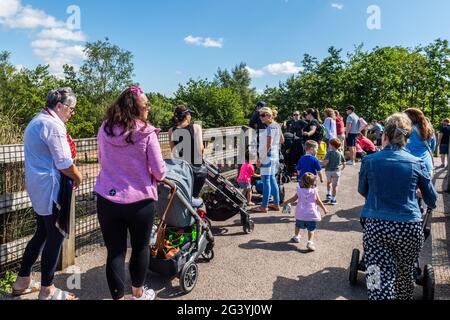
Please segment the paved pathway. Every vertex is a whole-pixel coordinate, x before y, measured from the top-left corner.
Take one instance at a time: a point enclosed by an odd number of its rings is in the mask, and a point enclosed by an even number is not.
[[[335,207],[330,207],[331,213],[320,222],[316,241],[317,251],[313,253],[307,252],[305,234],[300,244],[289,243],[294,227],[294,217],[280,213],[258,214],[252,216],[256,224],[254,233],[247,235],[243,233],[238,215],[225,223],[213,223],[213,231],[216,237],[215,259],[209,263],[199,263],[200,276],[196,287],[192,293],[184,296],[179,294],[178,279],[171,280],[154,274],[149,275],[148,285],[157,291],[157,299],[210,299],[229,300],[261,299],[308,300],[314,299],[329,300],[340,299],[358,300],[367,299],[363,274],[359,274],[359,284],[355,287],[350,286],[348,280],[348,271],[352,249],[362,247],[362,236],[359,215],[364,200],[356,193],[359,165],[349,168],[344,172],[338,198],[339,204]],[[73,291],[82,299],[110,299],[105,274],[106,252],[103,248],[78,258],[76,262],[82,273],[81,284],[83,290]],[[445,263],[445,253],[448,262],[448,243],[440,225],[441,249],[441,263]],[[431,251],[433,243],[429,239],[422,253],[422,262],[429,263],[432,258]],[[443,215],[443,195],[441,195],[440,211],[434,217],[446,226],[448,231],[449,217]],[[67,275],[61,273],[57,278],[57,283],[65,288]],[[287,185],[288,195],[293,195],[295,184]],[[320,195],[325,195],[322,183]],[[443,269],[438,272],[444,272],[445,266],[439,264]],[[417,297],[421,294],[418,288]]]

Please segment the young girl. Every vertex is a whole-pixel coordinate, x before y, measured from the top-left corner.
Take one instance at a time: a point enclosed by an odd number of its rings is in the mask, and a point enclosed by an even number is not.
[[[250,152],[246,151],[245,158],[245,162],[241,167],[239,176],[237,180],[238,183],[240,188],[243,189],[245,195],[247,199],[247,204],[248,206],[252,206],[256,205],[252,202],[252,188],[251,179],[255,172],[254,167],[251,163],[250,165],[249,153]]]
[[[300,243],[300,229],[308,229],[308,238],[307,249],[314,252],[316,249],[314,243],[314,234],[317,227],[317,222],[321,220],[321,216],[317,207],[318,205],[326,215],[328,211],[320,199],[316,185],[316,176],[310,173],[305,173],[301,180],[300,186],[297,187],[297,194],[289,200],[285,202],[284,206],[299,200],[296,209],[296,221],[295,234],[291,241],[296,243]]]

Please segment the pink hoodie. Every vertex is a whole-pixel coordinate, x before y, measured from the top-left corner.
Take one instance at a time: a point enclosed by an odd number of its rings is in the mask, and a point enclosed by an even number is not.
[[[95,188],[95,192],[109,201],[120,204],[128,204],[150,199],[158,201],[157,182],[164,179],[166,167],[162,157],[162,154],[157,136],[161,130],[149,125],[142,131],[145,123],[138,121],[136,130],[133,134],[133,139],[134,144],[129,144],[125,141],[127,134],[119,136],[122,130],[119,126],[114,128],[114,137],[108,136],[104,130],[105,122],[101,127],[98,134],[98,143],[99,161],[101,170],[98,176]]]

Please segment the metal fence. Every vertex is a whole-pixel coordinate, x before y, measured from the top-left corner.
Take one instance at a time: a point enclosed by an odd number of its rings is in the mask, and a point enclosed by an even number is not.
[[[8,271],[17,271],[25,248],[35,231],[35,214],[32,208],[31,202],[25,189],[24,166],[24,150],[23,145],[0,146],[0,278]],[[103,245],[103,241],[96,213],[96,196],[93,190],[100,168],[97,155],[97,139],[88,139],[76,140],[77,152],[78,156],[76,163],[83,177],[83,183],[75,194],[75,256],[79,256]],[[237,172],[235,167],[239,146],[242,142],[243,127],[227,127],[229,128],[208,129],[204,131],[205,157],[224,168],[229,176],[234,176]],[[160,133],[159,138],[163,155],[166,159],[170,153],[168,133]],[[227,141],[223,145],[216,142]],[[40,266],[37,262],[35,270]]]

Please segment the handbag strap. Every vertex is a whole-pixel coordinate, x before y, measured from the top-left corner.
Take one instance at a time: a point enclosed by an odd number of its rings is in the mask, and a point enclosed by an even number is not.
[[[166,208],[160,220],[160,222],[157,228],[156,233],[157,234],[156,243],[154,248],[156,251],[156,253],[164,247],[165,233],[166,226],[165,219],[167,215],[173,204],[174,199],[177,191],[177,189],[176,185],[171,182],[167,181],[169,180],[165,180],[161,182],[170,187],[172,192],[170,197]]]

